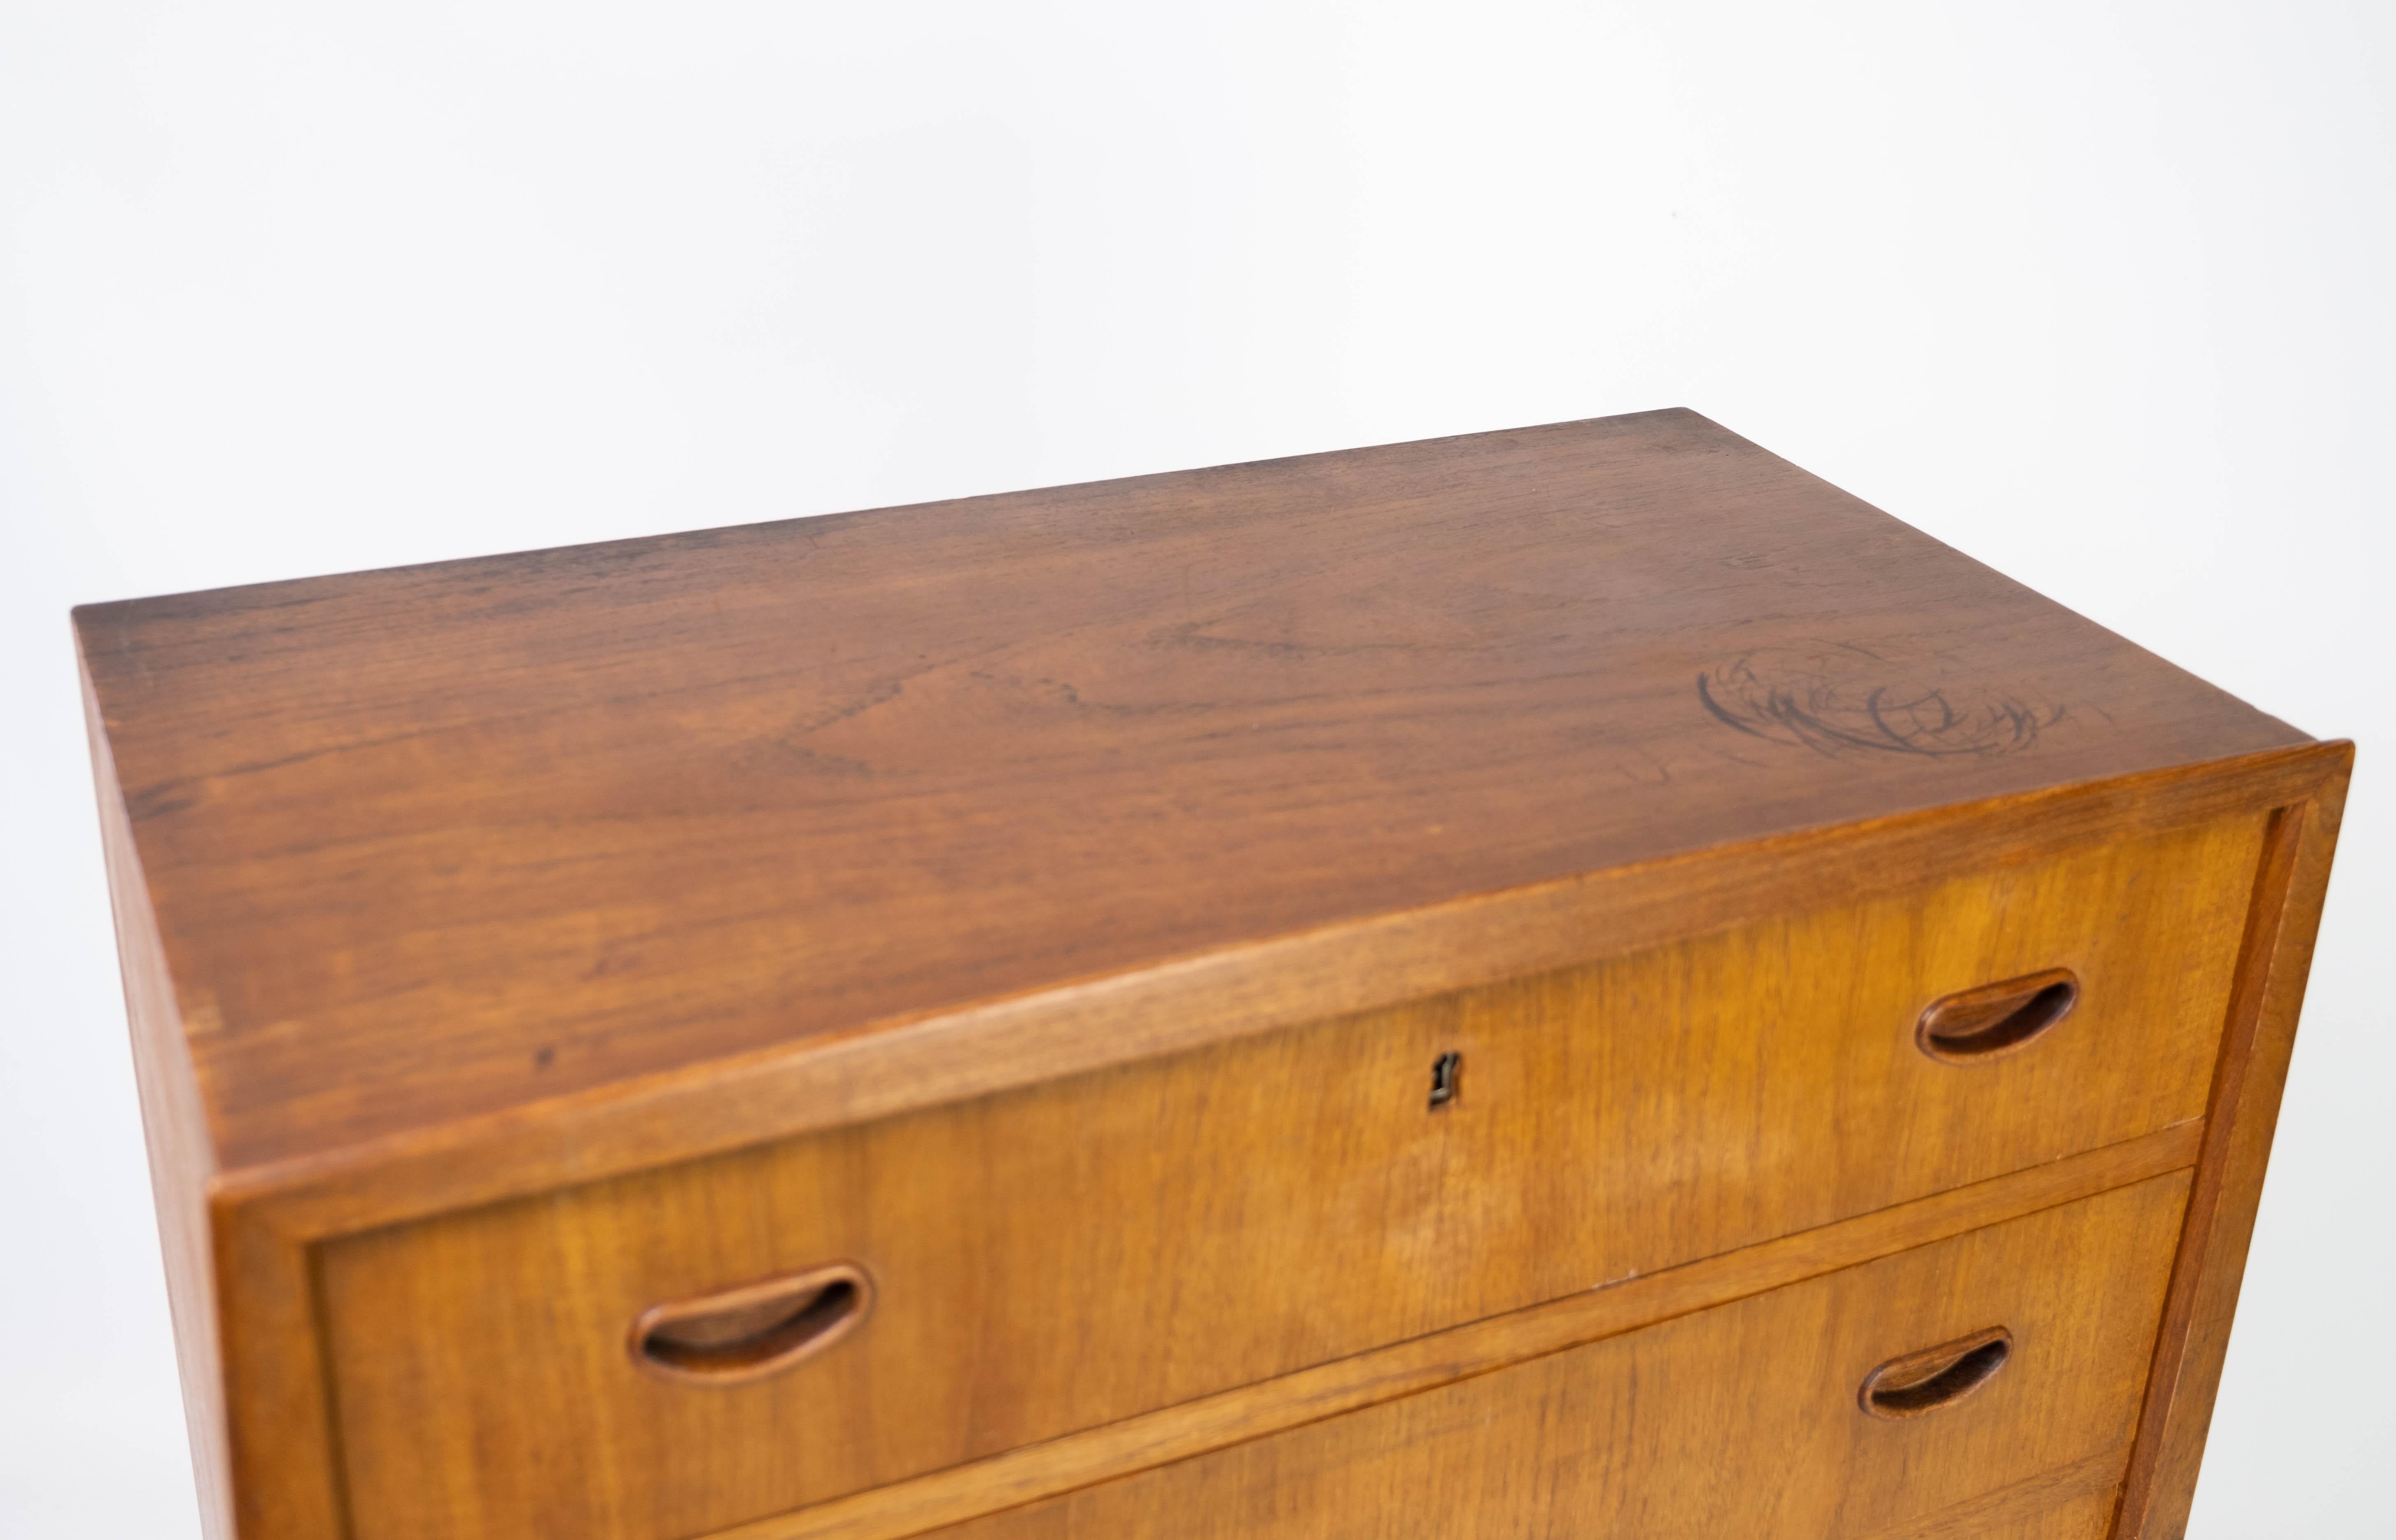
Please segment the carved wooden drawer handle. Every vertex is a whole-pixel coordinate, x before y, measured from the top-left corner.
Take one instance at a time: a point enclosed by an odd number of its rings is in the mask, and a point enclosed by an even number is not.
[[[1917,1041],[1923,1053],[1943,1062],[1964,1063],[1990,1059],[2023,1048],[2067,1017],[2079,1000],[2080,984],[2070,970],[2058,968],[1950,994],[1932,1002],[1922,1014],[1917,1028]]]
[[[1927,1349],[1891,1360],[1875,1368],[1863,1381],[1858,1399],[1863,1411],[1878,1418],[1895,1419],[1920,1415],[1957,1402],[1987,1384],[2004,1365],[2011,1354],[2011,1333],[1999,1326]]]
[[[643,1312],[632,1323],[630,1346],[634,1363],[652,1374],[686,1384],[721,1385],[746,1382],[785,1370],[832,1346],[863,1321],[873,1300],[871,1276],[857,1265],[844,1261],[687,1300],[659,1305]]]

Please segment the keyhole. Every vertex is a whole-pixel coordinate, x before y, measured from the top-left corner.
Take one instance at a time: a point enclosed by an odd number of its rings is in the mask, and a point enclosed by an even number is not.
[[[1432,1082],[1429,1101],[1429,1109],[1437,1110],[1448,1106],[1457,1095],[1461,1061],[1460,1053],[1451,1051],[1439,1055],[1433,1066]]]

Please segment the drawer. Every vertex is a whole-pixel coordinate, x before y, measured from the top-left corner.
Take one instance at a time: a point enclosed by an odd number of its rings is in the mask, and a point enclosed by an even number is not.
[[[1854,906],[1782,918],[1606,962],[327,1242],[316,1281],[350,1507],[359,1540],[545,1535],[663,1540],[718,1529],[2126,1139],[2202,1116],[2262,827],[2256,816],[2086,848]],[[1927,1004],[1988,984],[2061,971],[2077,982],[2070,1014],[2011,1051],[1932,1057],[1916,1038]],[[819,1281],[817,1303],[771,1295],[775,1279]],[[754,1372],[810,1345],[822,1347],[781,1373]],[[1434,1066],[1456,1067],[1435,1103]]]
[[[938,1532],[941,1540],[1448,1540],[1459,1535],[1605,1536],[1610,1540],[1930,1540],[1930,1536],[2101,1540],[2127,1457],[2190,1178],[2184,1171],[1436,1390]]]

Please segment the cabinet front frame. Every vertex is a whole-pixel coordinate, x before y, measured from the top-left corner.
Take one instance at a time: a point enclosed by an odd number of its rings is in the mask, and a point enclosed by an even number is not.
[[[539,1192],[1515,976],[1604,960],[1797,909],[1827,907],[1929,885],[1961,870],[2030,861],[2088,843],[2172,830],[2243,813],[2269,814],[2260,868],[2231,988],[2185,1228],[2115,1532],[2116,1540],[2172,1534],[2190,1501],[2280,1099],[2351,763],[2351,744],[2333,741],[1785,835],[1339,924],[957,1011],[885,1023],[830,1042],[766,1052],[301,1160],[216,1175],[199,1197],[212,1246],[215,1299],[199,1305],[217,1331],[228,1470],[201,1472],[201,1490],[229,1494],[202,1514],[216,1540],[306,1540],[351,1534],[316,1279],[318,1245],[343,1236]]]

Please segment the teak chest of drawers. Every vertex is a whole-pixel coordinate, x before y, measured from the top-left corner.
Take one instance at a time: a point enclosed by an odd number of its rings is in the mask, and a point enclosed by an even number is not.
[[[246,1540],[804,1540],[1577,1537],[2176,1536],[2190,1507],[2351,761],[1688,412],[1671,411],[1174,475],[122,604],[77,611],[117,920],[202,1496],[212,1534]]]

